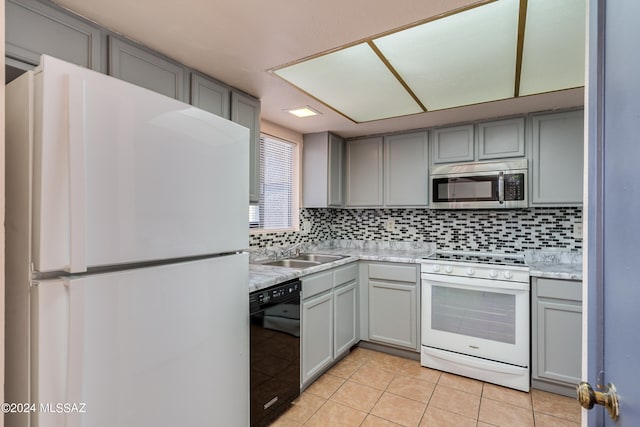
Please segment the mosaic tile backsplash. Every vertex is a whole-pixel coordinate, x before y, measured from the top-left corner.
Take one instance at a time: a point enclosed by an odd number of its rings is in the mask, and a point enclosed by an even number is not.
[[[582,239],[573,238],[573,223],[582,222],[582,207],[560,207],[556,208],[535,208],[511,210],[442,210],[420,209],[301,209],[300,214],[301,225],[307,220],[312,227],[307,235],[297,232],[257,234],[250,236],[250,247],[262,247],[331,239],[354,240],[378,240],[435,242],[439,250],[493,251],[509,253],[556,248],[575,252],[582,251]],[[390,218],[396,223],[393,231],[387,231],[385,225]]]

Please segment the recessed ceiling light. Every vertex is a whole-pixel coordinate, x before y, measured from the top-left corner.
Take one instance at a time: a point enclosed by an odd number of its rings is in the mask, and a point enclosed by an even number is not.
[[[322,113],[316,110],[309,106],[303,106],[305,107],[301,107],[285,110],[286,111],[291,114],[295,116],[300,118],[314,116]]]

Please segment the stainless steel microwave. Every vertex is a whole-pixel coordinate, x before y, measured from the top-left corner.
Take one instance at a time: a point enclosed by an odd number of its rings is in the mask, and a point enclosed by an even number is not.
[[[430,176],[431,190],[431,207],[438,209],[495,209],[524,208],[528,207],[527,175],[528,169],[527,159],[517,159],[509,161],[440,165],[433,168]]]

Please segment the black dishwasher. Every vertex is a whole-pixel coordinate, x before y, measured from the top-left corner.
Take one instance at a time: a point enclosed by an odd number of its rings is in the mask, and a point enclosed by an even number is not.
[[[251,426],[263,426],[267,425],[290,407],[291,403],[300,393],[300,298],[301,282],[296,279],[269,288],[250,293],[250,364]]]

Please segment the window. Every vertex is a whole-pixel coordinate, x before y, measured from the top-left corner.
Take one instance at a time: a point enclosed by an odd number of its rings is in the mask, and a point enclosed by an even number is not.
[[[249,210],[249,224],[251,229],[276,230],[290,230],[296,228],[298,219],[297,204],[298,197],[297,184],[298,145],[263,134],[260,139],[260,196],[259,203],[250,205]]]

